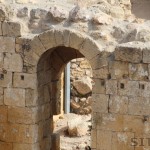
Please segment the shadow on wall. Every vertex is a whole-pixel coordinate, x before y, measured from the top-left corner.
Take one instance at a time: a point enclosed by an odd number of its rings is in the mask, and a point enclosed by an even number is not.
[[[132,8],[132,12],[136,17],[144,19],[150,20],[150,0],[131,0]]]

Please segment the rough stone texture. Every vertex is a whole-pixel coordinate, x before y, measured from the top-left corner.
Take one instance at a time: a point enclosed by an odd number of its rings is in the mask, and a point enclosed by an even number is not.
[[[82,95],[85,95],[91,92],[92,92],[92,80],[88,77],[82,77],[81,79],[74,82],[73,81],[73,85],[78,92]]]
[[[4,104],[10,106],[19,106],[22,107],[20,106],[24,107],[25,105],[25,89],[19,89],[11,88],[7,88],[9,89],[5,89],[4,92]]]
[[[67,63],[73,59],[77,61],[72,61],[71,68],[71,79],[72,81],[80,76],[89,76],[93,78],[93,91],[91,82],[90,85],[84,96],[73,98],[76,108],[82,108],[83,113],[92,112],[92,143],[91,145],[93,150],[122,150],[128,150],[139,149],[139,147],[129,147],[131,137],[141,138],[149,135],[150,125],[149,121],[150,75],[150,22],[146,20],[137,18],[131,13],[131,2],[128,0],[91,0],[93,1],[85,0],[53,0],[55,1],[39,0],[0,0],[0,142],[0,150],[34,150],[44,150],[55,149],[51,143],[51,136],[53,132],[53,127],[52,123],[53,115],[59,114],[64,96],[63,83],[61,85],[61,73]],[[78,61],[77,58],[82,58],[85,57],[85,59]],[[89,66],[85,60],[89,60]],[[75,97],[77,91],[73,91]],[[145,0],[140,2],[145,4]],[[80,87],[80,92],[84,88]],[[92,94],[88,94],[92,90]]]

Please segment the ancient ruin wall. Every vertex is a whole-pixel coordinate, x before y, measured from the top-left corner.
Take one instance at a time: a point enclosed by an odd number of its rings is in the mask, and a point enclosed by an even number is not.
[[[42,10],[36,9],[40,6],[34,4],[29,6],[28,1],[21,1],[22,3],[27,2],[26,7],[29,9],[24,9],[24,5],[13,2],[9,6],[7,1],[1,2],[0,17],[0,69],[0,150],[17,150],[21,149],[44,150],[55,149],[51,142],[53,130],[53,123],[52,116],[60,113],[60,100],[57,92],[60,88],[59,84],[60,75],[66,64],[72,59],[84,57],[88,60],[92,68],[94,84],[92,96],[93,100],[92,111],[92,141],[91,146],[93,150],[122,150],[138,150],[140,145],[133,146],[131,142],[131,138],[149,138],[149,131],[150,127],[149,112],[150,103],[149,99],[150,95],[149,88],[150,90],[150,49],[149,22],[135,18],[130,12],[130,2],[121,0],[119,1],[103,1],[91,4],[84,7],[74,5],[72,2],[66,4],[69,13],[66,18],[60,12],[45,10],[42,5]],[[19,9],[24,10],[20,15],[28,10],[31,16],[28,15],[24,18],[19,19],[15,14]],[[149,147],[146,142],[145,145],[140,148],[144,150]],[[42,21],[46,26],[48,28],[43,28]],[[94,15],[90,18],[91,10]],[[51,17],[55,20],[51,22]],[[31,9],[32,5],[35,9]]]

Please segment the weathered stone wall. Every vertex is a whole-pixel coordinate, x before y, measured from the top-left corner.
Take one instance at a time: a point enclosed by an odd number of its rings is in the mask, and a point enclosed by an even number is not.
[[[70,69],[71,73],[71,108],[71,112],[73,112],[79,114],[90,114],[92,111],[91,104],[92,106],[92,96],[91,98],[92,92],[92,69],[88,61],[84,58],[79,58],[71,61],[71,65]]]
[[[150,121],[149,117],[150,77],[150,38],[149,21],[145,21],[137,18],[130,14],[130,2],[125,0],[115,1],[108,1],[97,1],[83,7],[83,4],[76,6],[71,1],[70,3],[64,2],[61,7],[63,10],[68,10],[66,15],[62,15],[64,11],[56,11],[62,9],[54,8],[54,4],[60,6],[56,1],[50,5],[43,3],[40,7],[40,3],[34,4],[24,4],[8,3],[11,1],[4,1],[0,6],[0,87],[0,150],[19,150],[23,149],[34,150],[56,150],[52,146],[51,141],[53,130],[53,115],[60,113],[61,100],[60,97],[60,83],[61,73],[67,63],[73,59],[86,57],[92,69],[94,84],[92,94],[93,103],[92,106],[92,141],[91,146],[93,150],[122,150],[137,150],[139,149],[144,150],[149,147],[147,143],[142,146],[131,146],[131,138],[144,138],[149,137]],[[20,17],[16,15],[19,9],[23,9],[18,14],[21,15],[25,12],[25,17]],[[51,10],[45,6],[52,7]]]

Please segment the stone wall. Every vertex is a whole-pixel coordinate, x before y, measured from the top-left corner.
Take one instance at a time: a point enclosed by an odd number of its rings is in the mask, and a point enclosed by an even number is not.
[[[131,138],[149,138],[150,124],[149,114],[150,101],[149,103],[150,91],[149,93],[150,85],[150,38],[149,22],[136,18],[131,14],[130,1],[119,0],[119,1],[102,0],[94,2],[89,5],[83,6],[83,3],[76,5],[72,2],[65,1],[60,7],[60,1],[56,1],[48,3],[43,1],[43,4],[21,4],[13,2],[5,1],[0,5],[0,102],[0,150],[19,150],[23,149],[34,150],[56,150],[51,143],[51,139],[54,139],[53,134],[53,115],[59,114],[61,110],[60,108],[61,104],[60,94],[61,88],[60,84],[61,74],[68,62],[76,58],[87,58],[92,69],[94,83],[92,93],[92,141],[91,146],[93,150],[122,150],[144,150],[148,148],[148,144],[144,142],[144,146],[132,145]],[[24,17],[17,17],[17,13],[20,9],[19,15],[28,12]],[[62,15],[64,10],[68,10],[66,14]],[[45,6],[52,7],[50,10]],[[54,4],[59,7],[54,8]]]
[[[79,114],[90,114],[92,111],[91,104],[92,106],[92,96],[91,98],[92,92],[92,69],[88,61],[84,58],[79,58],[71,61],[71,112],[73,112]]]

